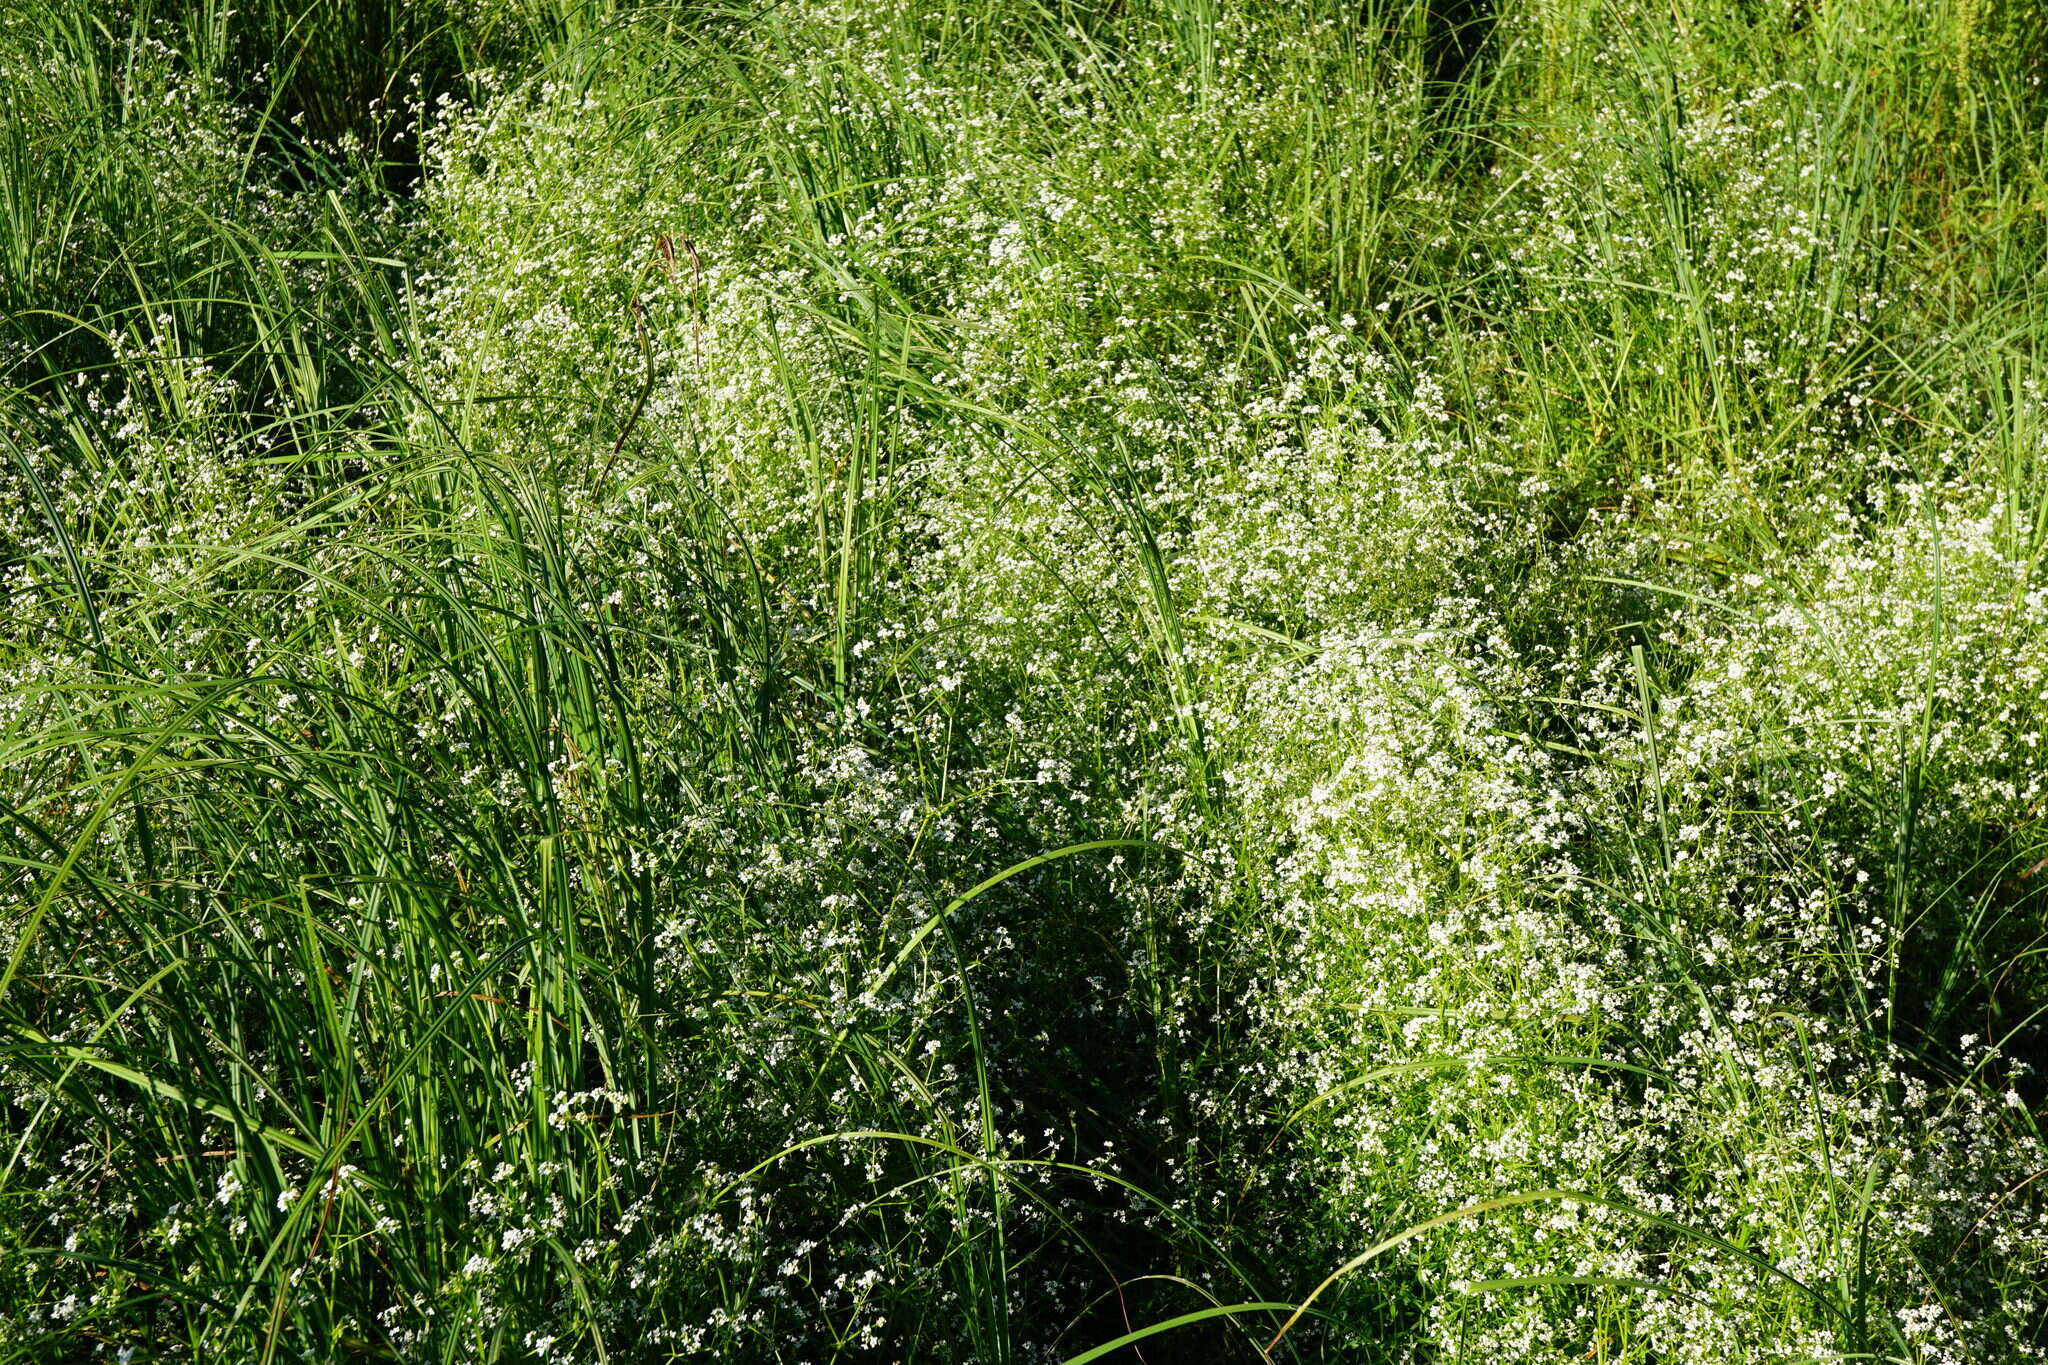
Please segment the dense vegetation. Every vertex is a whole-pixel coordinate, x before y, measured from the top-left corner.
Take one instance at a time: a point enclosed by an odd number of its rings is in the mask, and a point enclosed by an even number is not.
[[[2019,1362],[2048,1356],[2048,412],[2048,35],[2031,5],[1971,0],[1108,0],[797,0],[724,6],[681,0],[13,0],[0,26],[0,1361]]]

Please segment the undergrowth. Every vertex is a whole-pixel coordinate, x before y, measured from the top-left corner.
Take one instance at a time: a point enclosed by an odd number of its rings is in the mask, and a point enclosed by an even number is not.
[[[40,4],[0,14],[0,801],[0,1360],[2015,1362],[2048,1358],[2048,566],[2043,41],[2026,8],[1931,0],[1847,4],[1185,0],[716,4],[598,0]]]

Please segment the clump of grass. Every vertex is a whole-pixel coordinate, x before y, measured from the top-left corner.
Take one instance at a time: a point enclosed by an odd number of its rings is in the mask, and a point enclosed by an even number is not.
[[[1315,4],[519,4],[35,10],[0,18],[9,101],[0,151],[0,798],[0,1358],[570,1360],[2026,1361],[2048,1352],[2042,1132],[2045,628],[2038,37],[2012,17],[1930,0],[1851,10]]]

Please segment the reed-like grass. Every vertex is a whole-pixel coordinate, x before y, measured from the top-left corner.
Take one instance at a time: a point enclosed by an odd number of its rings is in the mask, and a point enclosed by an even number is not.
[[[902,5],[468,1],[101,5],[41,0],[0,26],[0,1361],[1999,1361],[2048,1354],[2048,1149],[2038,1121],[2048,1010],[2048,494],[2043,462],[2044,40],[2021,8],[1931,0],[1842,5],[978,0]]]

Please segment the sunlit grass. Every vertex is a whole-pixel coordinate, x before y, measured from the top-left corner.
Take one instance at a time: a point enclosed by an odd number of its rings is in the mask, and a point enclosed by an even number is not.
[[[340,3],[100,7],[48,0],[0,16],[0,1075],[0,1360],[2023,1362],[2048,1355],[2048,1150],[2037,1119],[2048,1014],[2048,427],[2043,427],[2044,45],[2026,13],[1931,0],[1851,6],[1297,5],[1248,0],[927,4]]]

